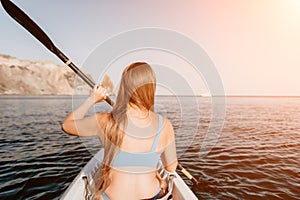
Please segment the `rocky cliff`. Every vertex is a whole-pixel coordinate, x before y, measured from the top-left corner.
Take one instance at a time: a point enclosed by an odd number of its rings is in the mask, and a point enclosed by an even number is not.
[[[9,56],[4,55],[0,55],[0,94],[11,95],[74,95],[72,94],[81,95],[85,95],[89,93],[90,87],[81,80],[72,70],[65,66],[58,65],[48,61],[36,61],[22,60]]]

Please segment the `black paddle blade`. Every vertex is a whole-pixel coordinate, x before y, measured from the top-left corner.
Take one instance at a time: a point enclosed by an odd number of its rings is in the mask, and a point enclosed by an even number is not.
[[[21,25],[28,31],[43,44],[45,45],[47,49],[56,54],[56,49],[57,49],[50,39],[42,29],[31,19],[20,9],[14,4],[11,1],[7,0],[1,0],[1,3],[3,7],[10,16]]]

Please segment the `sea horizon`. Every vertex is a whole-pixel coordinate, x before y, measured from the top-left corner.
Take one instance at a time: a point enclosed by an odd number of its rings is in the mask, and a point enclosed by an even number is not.
[[[187,94],[179,95],[158,94],[157,93],[156,97],[197,97],[236,97],[241,98],[246,97],[253,98],[257,97],[276,98],[281,98],[279,97],[286,98],[300,98],[300,95],[215,95],[211,96],[203,95],[191,95]],[[21,97],[33,97],[40,98],[46,97],[44,98],[51,97],[73,97],[71,96],[80,97],[86,97],[89,95],[65,94],[0,94],[0,98],[5,98],[16,97],[14,98]],[[117,96],[115,95],[108,95],[111,97]]]

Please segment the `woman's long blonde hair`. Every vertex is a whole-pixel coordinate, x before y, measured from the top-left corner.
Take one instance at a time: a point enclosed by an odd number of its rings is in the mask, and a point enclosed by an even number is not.
[[[150,65],[144,62],[137,62],[130,65],[123,71],[119,89],[115,104],[112,109],[111,113],[109,115],[104,131],[104,137],[100,139],[104,148],[104,157],[98,182],[96,186],[95,191],[101,192],[106,190],[111,183],[110,172],[111,165],[113,164],[114,158],[119,148],[122,144],[124,133],[125,128],[127,124],[127,117],[126,113],[128,105],[133,105],[137,106],[140,110],[149,110],[153,111],[154,107],[154,98],[156,87],[156,78],[155,74]]]

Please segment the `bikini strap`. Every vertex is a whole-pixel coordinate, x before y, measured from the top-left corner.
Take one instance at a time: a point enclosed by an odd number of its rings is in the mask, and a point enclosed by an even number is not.
[[[153,144],[151,150],[151,152],[154,152],[156,149],[160,138],[162,127],[163,119],[161,115],[158,115],[159,120],[158,131]]]

